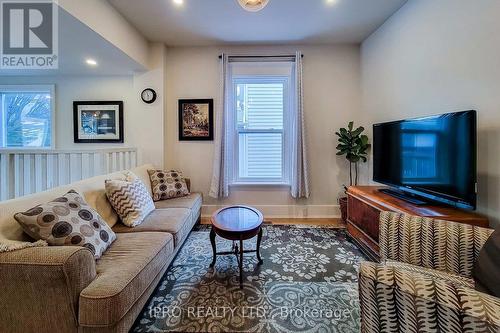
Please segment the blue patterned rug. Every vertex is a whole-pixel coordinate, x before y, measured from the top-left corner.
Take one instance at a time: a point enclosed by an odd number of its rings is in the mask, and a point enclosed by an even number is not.
[[[215,269],[208,267],[213,257],[209,237],[209,226],[197,226],[187,240],[134,325],[131,332],[292,332],[296,333],[331,332],[359,332],[359,321],[360,315],[357,282],[357,272],[360,261],[365,259],[356,246],[348,241],[344,230],[293,226],[277,226],[265,225],[261,251],[264,264],[259,266],[254,253],[245,254],[244,265],[244,289],[239,289],[238,266],[235,256],[218,256]],[[217,237],[217,251],[231,250],[232,242]],[[245,249],[255,248],[256,238],[245,242]]]

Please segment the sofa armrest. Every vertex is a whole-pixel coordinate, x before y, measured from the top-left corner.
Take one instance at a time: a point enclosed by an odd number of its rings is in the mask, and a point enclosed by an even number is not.
[[[391,212],[381,212],[380,217],[380,235],[379,240],[381,261],[392,260],[403,262],[423,267],[435,269],[460,275],[467,277],[471,277],[474,262],[478,255],[480,250],[493,231],[492,229],[482,228],[460,223],[439,220]]]
[[[53,247],[44,247],[30,248],[0,254],[0,281],[2,281],[2,292],[0,292],[0,327],[10,332],[54,332],[54,326],[62,332],[76,332],[78,323],[77,315],[79,296],[81,292],[96,276],[95,258],[87,248],[70,246],[55,246]]]
[[[361,264],[360,271],[359,286],[361,310],[361,333],[374,332],[496,332],[500,330],[500,299],[477,291],[459,283],[427,275],[419,274],[396,267],[365,262]]]

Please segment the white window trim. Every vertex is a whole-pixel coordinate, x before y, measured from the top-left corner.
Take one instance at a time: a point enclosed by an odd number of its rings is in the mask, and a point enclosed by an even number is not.
[[[14,151],[21,150],[19,151],[30,150],[54,150],[56,147],[56,124],[55,103],[56,105],[55,96],[55,84],[50,84],[48,85],[0,85],[0,92],[32,92],[49,91],[51,96],[51,145],[48,147],[0,147],[0,151]],[[5,126],[5,121],[2,121],[2,126]],[[5,129],[3,129],[1,133],[5,133]]]
[[[284,75],[267,75],[260,74],[256,75],[234,75],[232,79],[228,106],[231,111],[229,119],[232,125],[231,134],[233,143],[231,156],[233,165],[230,176],[231,181],[229,186],[291,186],[291,143],[290,139],[291,123],[290,115],[292,103],[291,98],[291,77]],[[235,110],[236,85],[240,82],[248,83],[253,81],[259,83],[284,83],[283,120],[283,130],[245,130],[244,133],[257,133],[261,132],[266,133],[283,133],[282,158],[282,178],[271,179],[269,178],[249,178],[239,177],[239,140],[238,135],[241,131],[238,128],[238,122]]]

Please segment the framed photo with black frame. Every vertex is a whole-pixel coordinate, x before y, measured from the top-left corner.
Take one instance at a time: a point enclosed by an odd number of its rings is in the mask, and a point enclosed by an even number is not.
[[[179,141],[213,141],[214,137],[214,113],[213,106],[214,104],[213,99],[181,99],[179,102]]]
[[[123,101],[73,101],[74,139],[74,143],[124,143],[123,105]]]

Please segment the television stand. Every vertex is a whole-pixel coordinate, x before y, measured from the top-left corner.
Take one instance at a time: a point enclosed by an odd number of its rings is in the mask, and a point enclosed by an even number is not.
[[[428,202],[419,199],[410,195],[404,193],[404,192],[388,188],[384,188],[379,190],[381,192],[389,195],[402,200],[406,201],[410,203],[418,206],[422,206],[428,204]]]
[[[348,198],[347,230],[350,237],[371,260],[379,261],[379,216],[382,211],[389,211],[431,218],[441,220],[446,220],[478,226],[484,227],[488,227],[489,223],[487,218],[474,212],[463,210],[448,206],[431,203],[431,202],[421,205],[414,204],[400,198],[387,194],[388,187],[372,186],[356,186],[349,187],[347,192]]]

